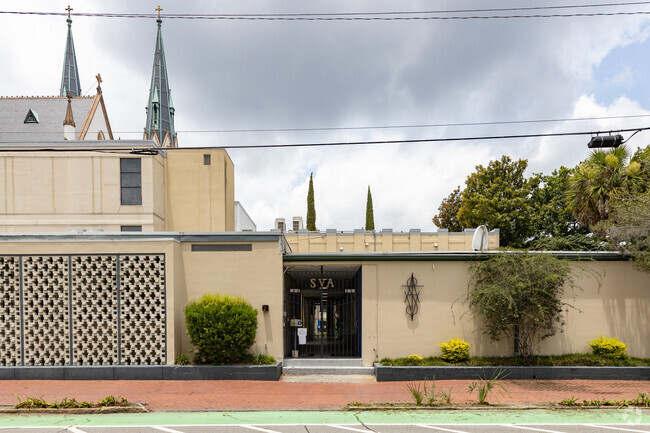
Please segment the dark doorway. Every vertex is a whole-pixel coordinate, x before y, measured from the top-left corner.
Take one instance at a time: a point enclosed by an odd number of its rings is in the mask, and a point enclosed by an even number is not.
[[[317,266],[302,267],[290,266],[285,272],[285,357],[361,357],[361,271],[359,266],[350,267],[338,266]],[[301,340],[300,333],[306,334]]]

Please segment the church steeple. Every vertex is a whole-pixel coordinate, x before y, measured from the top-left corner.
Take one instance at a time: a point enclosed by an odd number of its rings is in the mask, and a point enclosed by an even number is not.
[[[174,109],[168,82],[167,71],[162,37],[160,12],[162,9],[158,5],[157,33],[153,66],[152,76],[148,102],[146,109],[147,115],[145,130],[145,139],[157,140],[160,146],[167,147],[177,147],[177,141],[176,132],[174,126]]]
[[[81,88],[80,84],[77,64],[71,27],[72,21],[69,13],[73,10],[68,4],[68,16],[67,20],[68,28],[65,53],[64,60],[62,78],[60,92],[60,96],[65,96],[69,95],[74,96],[81,96]]]

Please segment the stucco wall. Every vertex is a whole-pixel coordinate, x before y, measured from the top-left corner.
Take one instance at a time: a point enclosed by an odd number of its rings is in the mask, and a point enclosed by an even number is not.
[[[196,300],[206,293],[217,293],[244,297],[258,312],[258,326],[256,342],[252,350],[255,354],[264,353],[282,359],[283,348],[282,307],[282,257],[278,242],[257,242],[252,244],[252,251],[226,251],[220,252],[192,251],[192,244],[199,244],[203,242],[189,242],[180,244],[180,255],[182,259],[182,269],[178,270],[184,274],[184,288],[177,287],[178,311],[177,329],[181,336],[181,351],[189,350],[190,346],[180,304],[184,305],[189,301]],[[251,244],[250,242],[209,242],[208,244],[230,245],[235,244]],[[264,304],[269,305],[269,312],[263,312],[261,308]]]
[[[234,166],[225,150],[201,149],[168,149],[166,155],[130,154],[132,148],[123,140],[118,146],[114,140],[97,146],[95,152],[79,148],[62,148],[55,152],[40,151],[36,152],[3,152],[0,156],[0,232],[48,232],[67,231],[73,228],[96,229],[118,233],[122,226],[142,226],[142,231],[224,232],[234,230]],[[120,195],[120,158],[137,158],[141,159],[142,204],[122,206]],[[101,146],[125,147],[122,151],[101,151]],[[146,147],[147,142],[133,141],[134,147]],[[204,165],[204,155],[211,155],[211,165]]]
[[[469,281],[468,262],[383,262],[377,265],[367,265],[369,274],[375,266],[376,272],[378,305],[377,314],[377,351],[379,358],[405,356],[415,353],[425,356],[441,354],[439,343],[455,337],[463,338],[472,345],[471,354],[483,356],[504,356],[513,354],[512,342],[508,341],[492,342],[476,329],[481,328],[481,321],[466,314],[467,306],[461,302],[467,291]],[[539,349],[541,354],[549,355],[554,354],[591,352],[587,342],[602,334],[616,337],[629,344],[628,353],[633,356],[650,357],[650,328],[645,325],[646,318],[650,316],[650,276],[634,270],[629,262],[593,262],[576,266],[580,285],[583,290],[565,290],[565,301],[574,305],[579,310],[570,310],[566,315],[567,323],[565,332],[545,340]],[[404,292],[403,286],[412,272],[420,285],[420,310],[413,320],[405,313]],[[603,275],[602,287],[598,290],[598,282],[591,274],[580,270],[579,266],[586,266],[589,270]],[[364,294],[370,291],[364,280]],[[365,362],[369,350],[363,350]]]
[[[163,230],[165,217],[164,203],[160,198],[163,182],[163,173],[161,168],[164,163],[162,155],[129,155],[130,148],[122,153],[65,151],[29,153],[7,152],[0,155],[0,232],[44,232],[67,231],[73,228],[93,228],[108,231],[120,231],[121,225],[141,225],[143,231]],[[142,205],[130,206],[121,206],[120,191],[120,158],[140,158],[142,174]]]
[[[166,162],[167,169],[165,179],[167,215],[167,231],[221,232],[228,231],[234,231],[234,166],[225,150],[196,148],[192,149],[174,148],[168,150]],[[210,155],[210,165],[204,165],[204,155]]]
[[[493,342],[477,330],[482,326],[480,320],[471,318],[462,301],[468,290],[470,261],[432,261],[357,261],[362,267],[362,354],[364,365],[370,365],[376,360],[386,357],[400,357],[416,354],[427,356],[441,354],[438,344],[456,336],[471,343],[471,354],[478,356],[510,356],[513,352],[512,341]],[[650,313],[650,275],[634,270],[631,263],[626,261],[574,262],[578,283],[582,290],[565,290],[565,300],[578,308],[566,314],[567,325],[564,332],[546,340],[539,347],[539,353],[546,355],[554,354],[590,352],[589,341],[601,335],[615,336],[628,344],[628,352],[631,356],[650,357],[650,328],[646,323]],[[405,284],[412,273],[419,282],[419,311],[412,321],[405,309]],[[350,264],[354,261],[331,261],[325,262],[300,262],[301,265],[331,265]],[[600,288],[594,273],[601,275],[602,284]]]

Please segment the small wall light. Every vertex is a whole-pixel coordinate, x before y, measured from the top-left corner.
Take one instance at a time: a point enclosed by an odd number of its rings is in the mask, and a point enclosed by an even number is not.
[[[269,310],[269,305],[265,305],[267,304],[263,305],[262,306],[262,311],[264,312],[268,312]]]

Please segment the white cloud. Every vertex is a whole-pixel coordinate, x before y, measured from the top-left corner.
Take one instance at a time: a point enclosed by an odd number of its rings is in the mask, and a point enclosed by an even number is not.
[[[620,98],[606,107],[584,92],[608,83],[594,83],[593,70],[611,50],[648,39],[650,18],[644,16],[513,20],[366,22],[283,22],[163,20],[163,34],[181,146],[320,142],[514,134],[617,128],[644,123],[638,119],[607,121],[361,130],[328,130],[301,132],[195,133],[187,131],[405,125],[583,117],[646,113],[648,109],[632,99]],[[586,137],[562,138],[340,147],[230,151],[236,170],[236,199],[241,201],[261,229],[271,229],[275,217],[305,216],[308,174],[314,171],[318,227],[350,230],[363,226],[367,185],[372,187],[376,226],[404,230],[411,228],[434,229],[431,219],[441,201],[479,165],[504,155],[530,160],[530,171],[549,172],[560,165],[573,166],[587,155]],[[94,75],[100,71],[113,130],[124,138],[142,136],[156,29],[155,20],[74,17],[73,29],[83,89],[91,88]],[[66,28],[64,17],[1,15],[0,26],[5,35],[0,54],[6,60],[0,95],[58,94]],[[392,1],[351,0],[337,3],[315,0],[309,2],[217,0],[169,5],[164,12],[245,13],[395,10],[406,6]],[[125,0],[108,3],[92,0],[77,6],[77,12],[153,12],[153,6]],[[21,9],[64,11],[67,1],[41,0],[15,6]],[[484,1],[468,0],[461,5],[454,1],[436,2],[436,9],[485,7]],[[622,71],[619,80],[648,80],[647,71]],[[430,1],[409,2],[413,10],[431,9]],[[639,133],[631,143],[647,144],[647,136]],[[502,0],[498,6],[519,5],[515,0]]]

